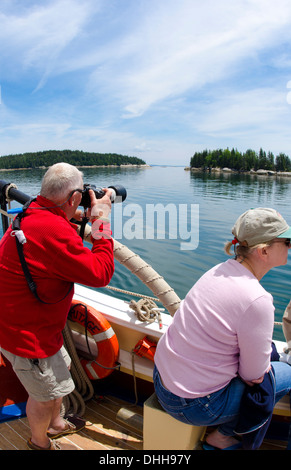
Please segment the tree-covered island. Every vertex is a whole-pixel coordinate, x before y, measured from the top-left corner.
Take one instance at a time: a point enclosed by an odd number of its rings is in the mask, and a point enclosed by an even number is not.
[[[190,168],[198,168],[204,170],[214,168],[228,168],[237,172],[244,172],[263,170],[277,172],[291,172],[291,161],[288,155],[281,153],[276,156],[271,152],[266,152],[261,148],[258,154],[250,149],[243,153],[240,152],[236,149],[229,150],[229,148],[225,149],[207,150],[200,152],[195,152],[190,161]]]
[[[58,162],[66,162],[78,167],[91,166],[116,166],[118,167],[122,165],[147,165],[142,159],[135,157],[131,157],[113,153],[108,153],[104,154],[100,153],[66,150],[49,150],[47,151],[43,151],[9,155],[0,157],[0,169],[24,169],[48,167]]]

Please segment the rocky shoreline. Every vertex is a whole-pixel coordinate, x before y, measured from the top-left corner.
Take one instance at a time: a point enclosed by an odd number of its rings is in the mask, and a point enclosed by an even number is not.
[[[201,172],[216,173],[225,173],[242,174],[246,174],[264,176],[272,176],[287,177],[291,177],[291,172],[279,172],[268,170],[260,169],[256,170],[252,170],[244,172],[239,172],[235,170],[233,170],[229,168],[209,168],[205,170],[204,168],[186,167],[185,166],[185,171]]]

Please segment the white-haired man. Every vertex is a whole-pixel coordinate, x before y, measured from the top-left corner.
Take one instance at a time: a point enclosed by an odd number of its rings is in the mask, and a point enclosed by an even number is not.
[[[69,371],[69,361],[64,351],[62,333],[70,307],[74,291],[73,286],[75,282],[94,287],[103,287],[109,283],[114,271],[113,244],[108,219],[103,224],[107,236],[92,238],[92,250],[84,246],[81,238],[77,233],[77,226],[70,221],[78,212],[83,190],[83,175],[77,168],[66,163],[59,163],[50,167],[43,178],[40,195],[30,203],[21,220],[21,228],[26,238],[26,242],[23,246],[23,254],[33,280],[37,287],[38,299],[30,292],[17,249],[15,237],[11,237],[12,227],[7,230],[0,244],[0,301],[1,305],[0,320],[0,343],[3,355],[11,362],[17,375],[28,393],[28,398],[26,410],[31,430],[31,438],[28,442],[28,448],[35,450],[55,450],[61,446],[50,438],[67,433],[76,432],[82,427],[83,423],[64,420],[60,415],[62,399],[74,389],[74,384]],[[97,214],[99,205],[109,213],[111,208],[110,191],[106,189],[104,197],[97,200],[94,191],[90,190],[91,208],[87,210],[89,218],[93,209]]]

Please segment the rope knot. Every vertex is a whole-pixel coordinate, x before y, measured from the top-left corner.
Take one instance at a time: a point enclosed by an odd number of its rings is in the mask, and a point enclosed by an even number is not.
[[[151,323],[155,321],[157,319],[159,323],[159,327],[161,330],[162,326],[161,310],[165,310],[157,307],[157,305],[152,300],[144,298],[145,299],[141,299],[137,302],[133,300],[129,303],[129,307],[134,311],[139,321],[147,321]]]

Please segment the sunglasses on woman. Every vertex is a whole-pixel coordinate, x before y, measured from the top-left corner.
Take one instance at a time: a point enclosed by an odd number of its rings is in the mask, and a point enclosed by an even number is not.
[[[272,242],[272,244],[275,243],[284,243],[289,249],[291,246],[291,239],[289,238],[284,239],[286,240],[276,240]]]

